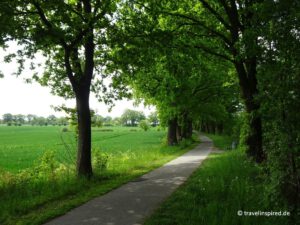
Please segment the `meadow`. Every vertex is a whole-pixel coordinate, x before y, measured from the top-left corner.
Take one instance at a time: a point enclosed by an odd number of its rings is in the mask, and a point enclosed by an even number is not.
[[[62,163],[75,164],[76,148],[75,132],[62,132],[63,127],[55,126],[23,126],[19,127],[11,126],[0,126],[0,169],[12,172],[14,173],[26,168],[30,168],[44,153],[49,151],[54,152],[57,160]],[[153,128],[147,132],[142,131],[140,128],[120,127],[110,127],[106,128],[93,128],[92,135],[92,149],[95,151],[100,151],[112,155],[121,155],[134,152],[138,154],[146,150],[155,149],[161,145],[165,136],[165,131]]]
[[[0,131],[0,155],[0,224],[5,225],[30,225],[41,224],[53,217],[60,215],[92,198],[99,196],[143,174],[160,166],[190,149],[196,144],[191,141],[185,142],[178,146],[166,146],[166,131],[153,128],[146,132],[138,128],[115,127],[97,128],[92,131],[92,148],[94,175],[88,182],[85,178],[77,178],[75,172],[75,164],[76,144],[74,132],[62,132],[62,127],[49,126],[45,127],[32,127],[28,126],[14,127],[1,126]]]

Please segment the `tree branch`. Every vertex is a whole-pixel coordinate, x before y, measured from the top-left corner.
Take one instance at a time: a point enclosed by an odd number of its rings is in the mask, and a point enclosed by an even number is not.
[[[65,48],[64,62],[67,74],[68,77],[71,83],[75,93],[76,91],[77,93],[77,90],[78,86],[76,81],[73,75],[72,69],[70,61],[70,50],[67,48]]]
[[[209,10],[224,26],[229,30],[231,29],[231,27],[223,18],[219,13],[215,10],[204,0],[199,0],[205,8]]]
[[[207,47],[203,45],[201,45],[197,44],[199,45],[189,46],[192,47],[203,50],[205,52],[215,56],[219,57],[228,61],[233,62],[233,58],[232,60],[229,56],[221,54],[221,53],[216,52],[210,48]]]
[[[87,22],[87,21],[81,13],[73,8],[71,5],[65,3],[66,7],[72,12],[81,18],[82,21]],[[79,2],[78,4],[80,4]]]
[[[85,49],[84,53],[85,57],[84,76],[81,78],[85,79],[87,85],[90,85],[93,74],[94,66],[94,39],[93,28],[93,24],[90,24],[87,29],[86,34],[86,40],[84,44],[84,49]],[[83,5],[84,11],[87,15],[91,15],[92,11],[91,2],[90,0],[81,0],[83,1]]]
[[[206,25],[205,24],[205,23],[190,16],[178,13],[174,13],[166,11],[162,11],[162,13],[172,16],[178,17],[193,21],[195,23],[202,27],[208,31],[214,34],[220,38],[226,43],[229,45],[231,45],[231,40],[228,38],[223,34],[211,28]]]

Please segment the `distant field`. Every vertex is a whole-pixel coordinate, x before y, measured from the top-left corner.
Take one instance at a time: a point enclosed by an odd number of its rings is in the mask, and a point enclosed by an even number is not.
[[[63,127],[53,126],[42,127],[36,126],[26,126],[16,127],[0,126],[0,169],[16,172],[25,168],[31,167],[38,158],[46,151],[55,151],[57,160],[63,163],[74,163],[76,152],[76,142],[73,132],[62,132]],[[116,159],[118,155],[126,158],[126,153],[134,154],[138,154],[151,149],[157,149],[161,146],[162,140],[165,134],[165,131],[159,131],[155,128],[149,131],[145,132],[138,128],[116,127],[107,127],[101,128],[93,129],[92,136],[92,148],[96,149],[115,156]]]
[[[76,144],[74,132],[62,132],[63,127],[38,127],[26,126],[16,127],[0,126],[0,224],[7,225],[35,225],[42,224],[51,218],[65,213],[72,208],[109,191],[152,170],[177,157],[195,146],[197,142],[190,140],[178,146],[166,146],[166,131],[158,131],[155,127],[146,132],[138,128],[114,127],[108,127],[93,129],[92,136],[93,171],[95,176],[89,180],[75,176],[75,168]],[[52,154],[45,154],[41,160],[42,155],[49,151],[54,152],[54,159]]]

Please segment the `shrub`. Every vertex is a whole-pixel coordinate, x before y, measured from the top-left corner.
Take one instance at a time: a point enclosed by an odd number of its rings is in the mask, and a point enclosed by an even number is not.
[[[100,172],[106,170],[108,165],[108,161],[109,157],[108,154],[100,152],[101,151],[97,150],[92,152],[94,153],[93,156],[93,163],[94,169],[100,171]]]
[[[150,126],[148,121],[146,120],[141,120],[139,123],[139,127],[145,131],[149,130]]]
[[[63,127],[65,128],[62,128],[62,132],[68,132],[69,131],[67,127]]]

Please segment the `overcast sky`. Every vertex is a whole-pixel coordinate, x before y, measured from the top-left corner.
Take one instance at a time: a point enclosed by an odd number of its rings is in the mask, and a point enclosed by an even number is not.
[[[59,116],[63,116],[64,114],[54,111],[50,105],[57,106],[65,104],[69,107],[75,107],[75,100],[69,100],[67,101],[60,97],[51,95],[49,87],[43,87],[36,83],[28,84],[24,82],[24,76],[17,77],[11,74],[17,70],[17,65],[15,62],[9,63],[3,63],[3,57],[9,52],[15,51],[16,47],[11,43],[11,47],[5,52],[0,48],[0,71],[4,74],[4,78],[0,78],[0,118],[4,113],[21,114],[35,114],[41,116],[47,116],[53,114]],[[113,117],[120,116],[124,110],[128,108],[143,111],[144,111],[147,116],[154,108],[145,107],[142,104],[137,107],[133,107],[133,101],[124,100],[115,102],[115,106],[110,113],[108,111],[108,107],[104,104],[98,102],[92,93],[90,101],[91,109],[96,110],[98,114],[105,116],[109,115]],[[23,73],[29,75],[33,73],[27,69]]]

